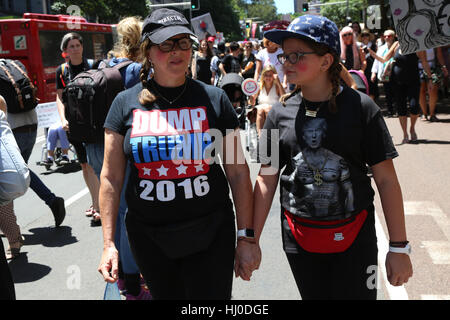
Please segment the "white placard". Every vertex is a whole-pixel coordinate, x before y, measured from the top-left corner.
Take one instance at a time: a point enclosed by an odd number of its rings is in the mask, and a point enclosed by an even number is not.
[[[215,27],[212,19],[210,13],[205,14],[191,19],[191,23],[195,33],[200,41],[204,39],[207,34],[211,35],[212,36],[216,35],[216,29]]]
[[[36,108],[37,115],[38,119],[38,127],[41,128],[48,128],[55,124],[61,125],[61,122],[56,102],[49,102],[51,103],[47,103],[39,104]]]
[[[255,94],[258,90],[258,86],[257,82],[253,79],[251,78],[247,78],[249,79],[244,80],[241,86],[241,87],[243,91],[247,96],[251,96]]]
[[[403,54],[407,54],[450,44],[450,2],[447,0],[390,0],[391,11],[400,45]]]

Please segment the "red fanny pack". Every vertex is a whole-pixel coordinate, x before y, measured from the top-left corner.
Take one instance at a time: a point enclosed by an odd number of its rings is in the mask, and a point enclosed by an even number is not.
[[[347,219],[331,221],[315,221],[297,217],[285,210],[284,213],[287,219],[290,229],[298,244],[306,251],[314,253],[337,253],[346,251],[351,245],[353,243],[366,219],[368,212],[364,210],[358,214]]]

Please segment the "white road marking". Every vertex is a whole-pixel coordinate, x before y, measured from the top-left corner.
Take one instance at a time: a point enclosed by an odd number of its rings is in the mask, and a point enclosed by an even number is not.
[[[46,139],[45,135],[41,135],[43,136],[40,136],[36,138],[36,142],[34,143],[37,143],[44,142]]]
[[[396,287],[391,285],[388,280],[385,265],[386,260],[385,259],[386,255],[388,251],[389,243],[385,233],[381,224],[378,217],[377,213],[375,211],[375,221],[376,231],[378,243],[378,262],[379,268],[383,277],[390,300],[409,300],[407,292],[404,286],[400,286]]]
[[[72,204],[81,198],[85,195],[89,193],[89,191],[87,187],[86,188],[82,190],[70,198],[65,201],[65,207],[67,208]]]
[[[423,246],[427,251],[434,264],[450,264],[450,220],[442,210],[439,205],[432,201],[406,201],[404,203],[405,215],[420,215],[432,217],[435,221],[436,225],[440,228],[447,239],[447,241],[423,241],[421,242]]]

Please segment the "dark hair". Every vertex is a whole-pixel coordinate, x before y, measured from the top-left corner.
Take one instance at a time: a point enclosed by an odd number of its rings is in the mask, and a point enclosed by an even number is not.
[[[81,35],[77,33],[73,32],[72,32],[65,35],[64,36],[61,42],[61,43],[60,47],[61,51],[65,51],[67,49],[68,43],[72,40],[79,40],[82,46],[83,44],[83,40]]]
[[[323,44],[318,43],[311,40],[303,39],[306,43],[312,50],[316,55],[323,56],[328,53],[333,56],[333,61],[328,71],[329,80],[331,81],[332,85],[332,93],[331,97],[329,101],[328,108],[331,113],[336,113],[337,111],[336,97],[339,91],[340,83],[340,72],[342,71],[342,67],[339,56],[336,52],[329,47]],[[284,106],[287,100],[297,94],[301,91],[301,87],[297,85],[294,90],[290,93],[283,95],[280,99]]]
[[[230,46],[230,50],[233,51],[235,51],[239,49],[240,47],[238,43],[236,42],[231,42],[229,48]]]

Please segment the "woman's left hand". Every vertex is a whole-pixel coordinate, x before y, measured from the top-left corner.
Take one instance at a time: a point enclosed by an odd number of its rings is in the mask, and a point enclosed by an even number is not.
[[[409,255],[402,253],[396,253],[388,252],[386,258],[386,264],[387,278],[391,285],[396,286],[400,286],[408,282],[409,278],[413,276],[413,270],[411,262]]]

